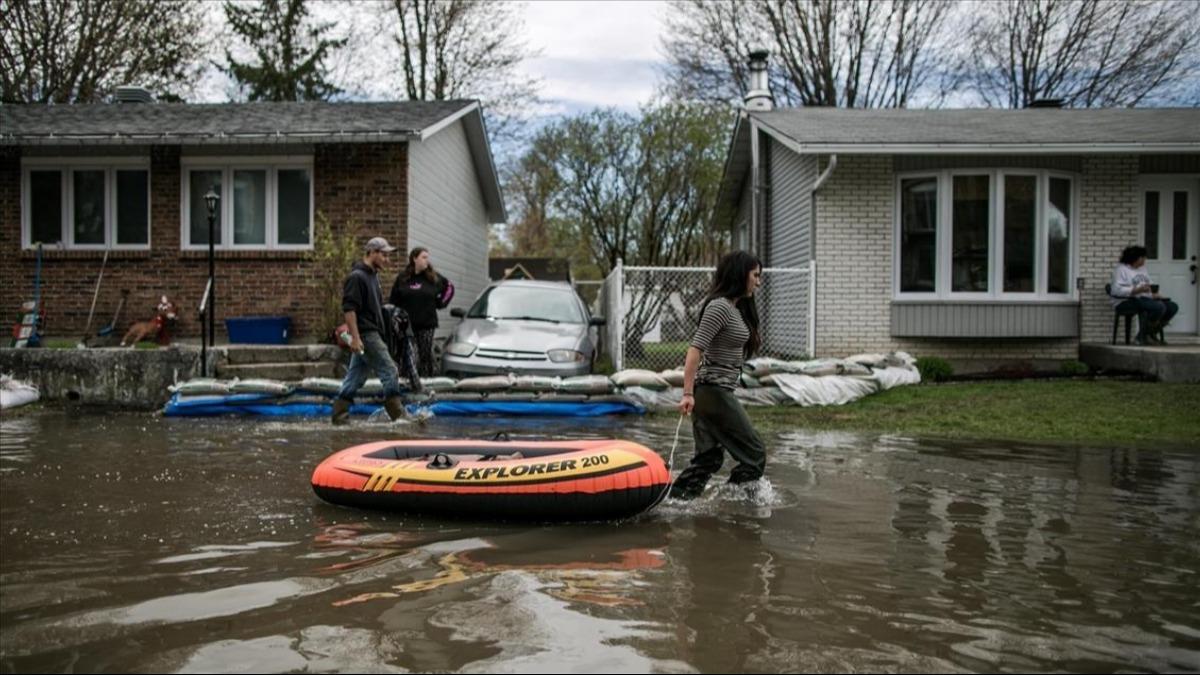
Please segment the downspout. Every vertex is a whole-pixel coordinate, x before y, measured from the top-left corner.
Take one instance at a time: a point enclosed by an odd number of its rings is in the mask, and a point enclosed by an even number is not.
[[[760,155],[759,132],[758,127],[754,120],[747,115],[747,118],[750,122],[751,148],[751,209],[749,250],[759,252],[760,208],[759,201],[761,186],[760,165]]]
[[[809,261],[810,283],[810,309],[808,319],[808,352],[809,358],[815,358],[816,302],[816,268],[817,262],[816,257],[817,219],[817,206],[816,193],[830,177],[838,164],[838,154],[831,154],[826,169],[819,175],[810,192],[810,257]]]

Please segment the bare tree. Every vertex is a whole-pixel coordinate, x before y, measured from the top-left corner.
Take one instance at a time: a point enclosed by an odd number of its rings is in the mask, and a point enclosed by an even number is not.
[[[233,31],[253,49],[257,62],[238,61],[229,49],[225,50],[226,64],[222,70],[233,77],[251,101],[281,101],[326,100],[343,91],[328,81],[328,69],[325,62],[332,52],[344,46],[347,39],[331,39],[325,35],[333,26],[329,23],[318,23],[310,21],[306,0],[265,0],[253,6],[241,6],[226,0],[224,10],[228,22]]]
[[[515,125],[525,116],[530,105],[536,101],[536,83],[518,72],[516,67],[533,53],[519,39],[523,26],[512,2],[479,2],[471,0],[392,0],[396,22],[394,40],[400,51],[400,66],[405,93],[410,100],[444,100],[460,98],[477,98],[485,102],[492,135],[504,136],[516,132]]]
[[[769,73],[773,93],[779,103],[790,106],[896,107],[939,101],[951,83],[942,80],[949,72],[944,63],[945,51],[936,49],[956,5],[940,0],[746,0],[742,2],[697,0],[675,0],[664,45],[669,58],[668,87],[676,94],[688,99],[738,101],[748,88],[749,76],[746,65],[750,50],[767,47],[774,55]]]
[[[983,4],[969,32],[969,48],[963,71],[971,88],[987,106],[1020,108],[1039,98],[1061,99],[1065,105],[1079,107],[1133,106],[1153,101],[1200,104],[1196,75],[1200,74],[1200,21],[1195,3],[1174,0],[1004,0]]]
[[[94,102],[101,100],[121,84],[145,86],[163,100],[177,100],[186,93],[200,70],[205,39],[200,5],[193,0],[3,0],[0,4],[0,81],[3,102],[48,103]]]

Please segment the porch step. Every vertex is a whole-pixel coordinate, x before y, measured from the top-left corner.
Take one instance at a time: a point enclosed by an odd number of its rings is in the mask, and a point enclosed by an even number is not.
[[[309,377],[342,378],[346,369],[338,361],[325,360],[323,361],[304,361],[231,364],[219,362],[216,367],[217,377],[224,379],[238,378],[243,379],[269,379],[287,382],[297,382]]]
[[[319,344],[307,345],[223,345],[216,348],[222,355],[221,362],[231,365],[256,364],[269,364],[301,362],[339,361],[345,358],[343,351],[333,345]]]
[[[1181,340],[1177,342],[1175,336],[1168,334],[1167,338],[1170,344],[1166,346],[1132,346],[1091,343],[1080,344],[1079,359],[1097,371],[1134,372],[1152,376],[1162,382],[1200,382],[1200,344],[1180,344],[1191,340]]]

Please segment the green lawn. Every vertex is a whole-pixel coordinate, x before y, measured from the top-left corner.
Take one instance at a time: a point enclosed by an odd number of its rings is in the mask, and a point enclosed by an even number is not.
[[[752,419],[763,430],[779,431],[790,428],[896,433],[916,436],[1057,442],[1108,445],[1192,445],[1200,449],[1200,385],[1128,381],[1044,380],[956,383],[899,387],[843,406],[809,407],[749,408]]]

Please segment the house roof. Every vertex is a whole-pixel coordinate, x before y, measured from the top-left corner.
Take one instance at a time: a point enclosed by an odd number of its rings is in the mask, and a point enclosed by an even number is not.
[[[885,147],[906,148],[919,145],[924,150],[1003,146],[1006,152],[1012,152],[1015,146],[1042,146],[1041,151],[1066,145],[1075,153],[1083,146],[1121,147],[1170,146],[1191,145],[1193,150],[1200,149],[1200,109],[1134,108],[1108,109],[969,109],[949,110],[800,108],[757,112],[750,115],[759,124],[787,137],[801,146],[819,152],[848,152],[868,148],[876,153]]]
[[[726,159],[717,214],[737,205],[750,169],[752,129],[758,129],[791,150],[801,154],[1006,154],[1043,155],[1047,154],[1146,153],[1200,153],[1200,108],[1043,109],[970,109],[948,110],[894,109],[797,108],[745,113],[738,118]]]
[[[423,141],[460,119],[463,123],[491,222],[507,220],[498,179],[479,103],[472,100],[369,102],[268,102],[205,104],[161,103],[112,103],[67,105],[15,104],[0,105],[0,146],[67,146],[172,145],[207,146],[377,142]]]
[[[227,144],[241,142],[306,143],[335,140],[389,140],[418,136],[425,129],[475,103],[467,100],[426,102],[270,102],[203,104],[165,103],[111,103],[66,105],[8,104],[0,106],[0,143],[8,145],[58,144]]]

